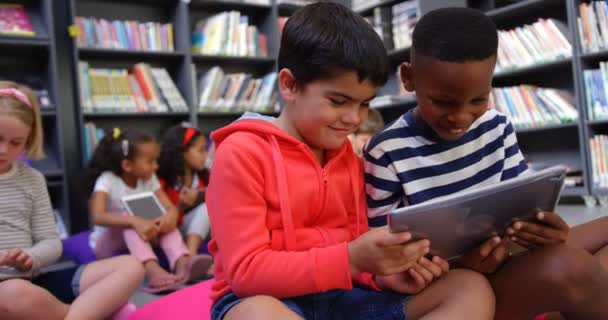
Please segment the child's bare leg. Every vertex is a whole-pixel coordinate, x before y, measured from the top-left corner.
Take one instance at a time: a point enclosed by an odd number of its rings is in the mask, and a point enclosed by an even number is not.
[[[36,319],[63,320],[68,312],[69,306],[60,301],[45,289],[35,285],[29,281],[18,279],[13,279],[0,282],[0,319],[7,320],[32,320]]]
[[[604,267],[608,271],[608,253],[606,249],[608,248],[608,233],[605,232],[608,230],[608,217],[603,217],[598,219],[582,224],[571,229],[568,238],[568,244],[573,246],[582,248],[596,257]]]
[[[287,307],[284,303],[277,299],[269,296],[255,296],[250,298],[245,299],[230,309],[225,316],[223,320],[239,320],[243,319],[250,320],[284,319],[285,320],[301,320],[302,318],[297,314]]]
[[[200,246],[203,240],[198,234],[188,234],[186,238],[186,245],[190,254],[192,255],[196,255],[198,253],[198,249]]]
[[[457,269],[449,272],[420,293],[412,298],[405,306],[405,310],[408,320],[422,319],[429,320],[437,319],[440,320],[447,319],[454,320],[467,319],[490,320],[494,318],[494,307],[495,303],[494,294],[490,285],[486,278],[480,274],[469,270]]]
[[[97,319],[101,320],[109,317],[118,309],[125,304],[141,284],[144,276],[144,271],[139,260],[131,256],[123,256],[114,258],[102,260],[87,265],[82,273],[80,281],[80,294],[70,307],[66,320],[89,319],[93,320]]]
[[[608,287],[608,277],[599,263],[586,251],[565,245],[559,245],[530,251],[511,258],[499,271],[489,277],[496,294],[496,320],[519,319],[531,319],[535,316],[550,311],[560,311],[565,318],[581,320],[592,319],[608,319],[608,296],[604,295]]]
[[[155,288],[176,283],[181,280],[179,277],[167,271],[160,266],[157,260],[149,260],[144,262],[144,268],[146,277],[148,280],[148,286],[151,288]]]

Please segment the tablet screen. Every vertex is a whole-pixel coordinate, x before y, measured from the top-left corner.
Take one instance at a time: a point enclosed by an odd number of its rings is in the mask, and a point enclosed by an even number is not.
[[[124,200],[125,205],[129,207],[129,211],[134,215],[147,219],[152,220],[156,219],[160,217],[164,214],[164,210],[158,204],[153,195],[149,196],[133,199]]]

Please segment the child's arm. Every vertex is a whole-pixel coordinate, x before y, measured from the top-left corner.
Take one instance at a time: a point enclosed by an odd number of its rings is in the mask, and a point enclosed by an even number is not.
[[[280,298],[307,294],[335,289],[352,289],[352,277],[366,271],[375,271],[382,273],[403,271],[424,254],[425,243],[417,243],[407,246],[399,245],[410,239],[410,234],[391,234],[384,228],[367,233],[350,243],[341,243],[327,247],[288,251],[284,250],[274,250],[271,245],[271,231],[267,227],[267,201],[264,197],[264,159],[257,159],[250,143],[237,144],[227,140],[217,150],[210,186],[207,193],[207,201],[213,232],[213,239],[220,251],[215,257],[223,268],[227,280],[235,294],[242,297],[260,294],[265,294]]]
[[[160,188],[155,191],[157,197],[165,209],[166,211],[164,216],[162,217],[160,225],[160,233],[165,234],[172,231],[176,228],[178,220],[178,213],[177,209],[162,188]]]
[[[404,191],[396,171],[392,163],[385,163],[383,155],[386,153],[377,145],[373,150],[364,149],[364,155],[365,161],[364,165],[365,177],[365,187],[367,198],[367,203],[369,222],[370,227],[379,227],[387,224],[386,216],[392,210],[398,207],[402,201]]]
[[[52,264],[58,260],[62,251],[62,245],[56,230],[55,218],[52,209],[51,204],[44,177],[39,174],[36,184],[32,186],[34,192],[33,197],[33,210],[30,221],[34,246],[23,250],[26,253],[32,258],[32,265],[31,270],[23,270],[28,271],[36,272],[41,268]]]
[[[101,191],[97,191],[92,194],[90,202],[90,208],[92,224],[112,228],[133,228],[143,240],[148,241],[155,239],[158,232],[158,228],[153,221],[149,221],[145,219],[135,216],[119,214],[114,214],[107,211],[108,195],[106,192]]]

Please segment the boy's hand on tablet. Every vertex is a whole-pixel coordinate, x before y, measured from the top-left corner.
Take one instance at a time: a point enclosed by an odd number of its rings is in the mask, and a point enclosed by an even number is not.
[[[31,256],[24,251],[20,249],[12,249],[7,251],[4,255],[0,256],[0,266],[4,266],[16,268],[18,270],[22,272],[26,272],[30,271],[33,265],[33,260]]]
[[[507,239],[502,239],[499,237],[493,237],[469,253],[458,259],[458,265],[467,268],[471,269],[484,274],[490,274],[495,272],[505,261],[508,257],[508,243]]]
[[[410,268],[422,257],[429,252],[430,242],[427,240],[423,240],[407,243],[412,238],[411,234],[407,232],[397,233],[390,233],[387,227],[383,227],[370,230],[348,244],[348,251],[352,277],[364,272],[367,272],[378,275],[389,275],[404,272]]]
[[[536,246],[541,246],[565,243],[570,229],[569,225],[557,214],[553,212],[538,212],[535,221],[516,221],[507,229],[507,233],[512,241],[513,241],[524,247],[529,248]]]
[[[148,220],[137,216],[132,216],[132,226],[134,230],[135,230],[142,240],[146,241],[150,241],[154,240],[158,236],[159,230],[159,226],[157,222]]]
[[[414,294],[418,293],[428,286],[436,279],[440,277],[449,271],[449,266],[448,262],[438,257],[434,257],[430,260],[424,257],[421,257],[416,264],[415,264],[407,271],[397,274],[385,276],[377,276],[376,281],[379,286],[384,289],[389,289],[396,292],[408,294]]]

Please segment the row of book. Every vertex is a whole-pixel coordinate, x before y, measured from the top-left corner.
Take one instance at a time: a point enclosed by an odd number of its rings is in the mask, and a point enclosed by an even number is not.
[[[126,112],[175,112],[188,111],[188,106],[165,68],[154,68],[144,63],[138,63],[129,70],[123,69],[91,68],[88,63],[80,61],[78,65],[80,89],[80,104],[83,112],[87,113]]]
[[[572,96],[565,92],[560,90],[547,88],[541,88],[528,85],[522,85],[513,87],[493,88],[490,97],[490,105],[510,117],[512,123],[515,128],[530,128],[569,123],[576,121],[578,118],[578,113],[574,105]]]
[[[269,112],[278,111],[276,106],[277,96],[276,86],[277,76],[277,72],[272,72],[261,78],[256,79],[251,74],[239,73],[225,73],[218,65],[209,70],[206,74],[201,77],[199,84],[199,111],[215,112],[248,111]]]
[[[600,62],[599,64],[600,68],[596,69],[584,70],[583,74],[586,98],[586,107],[589,120],[597,120],[608,119],[608,62]]]
[[[584,52],[590,52],[599,51],[604,49],[608,49],[608,3],[605,1],[595,1],[590,3],[582,2],[579,6],[579,16],[577,19],[577,24],[582,48]]]
[[[267,37],[259,31],[257,27],[249,24],[249,18],[238,11],[230,11],[228,12],[222,12],[200,21],[196,25],[192,37],[192,52],[207,55],[243,56],[256,57],[268,57]]]
[[[90,17],[76,17],[75,23],[78,29],[76,40],[77,46],[83,48],[94,48],[155,51],[174,51],[174,38],[173,25],[170,23],[163,24],[155,22],[120,21],[116,20],[111,21]]]
[[[25,36],[35,36],[35,32],[31,24],[28,16],[22,4],[14,4],[4,3],[0,5],[0,34],[4,35]]]
[[[413,30],[420,16],[418,0],[405,1],[389,7],[375,7],[371,16],[364,17],[373,28],[383,41],[387,50],[396,50],[410,47],[412,42],[412,36]]]
[[[599,188],[608,188],[608,135],[596,135],[589,139],[589,145],[591,157],[592,175],[592,179],[594,187]]]
[[[560,28],[565,28],[559,21],[552,19],[539,19],[537,22],[510,30],[502,30],[498,32],[499,36],[499,45],[497,59],[496,72],[506,71],[540,63],[545,63],[565,58],[571,57],[572,53],[572,48],[570,43]]]
[[[95,149],[99,143],[105,135],[105,130],[102,128],[98,128],[95,123],[91,122],[87,122],[84,126],[84,154],[85,160],[89,161]]]

